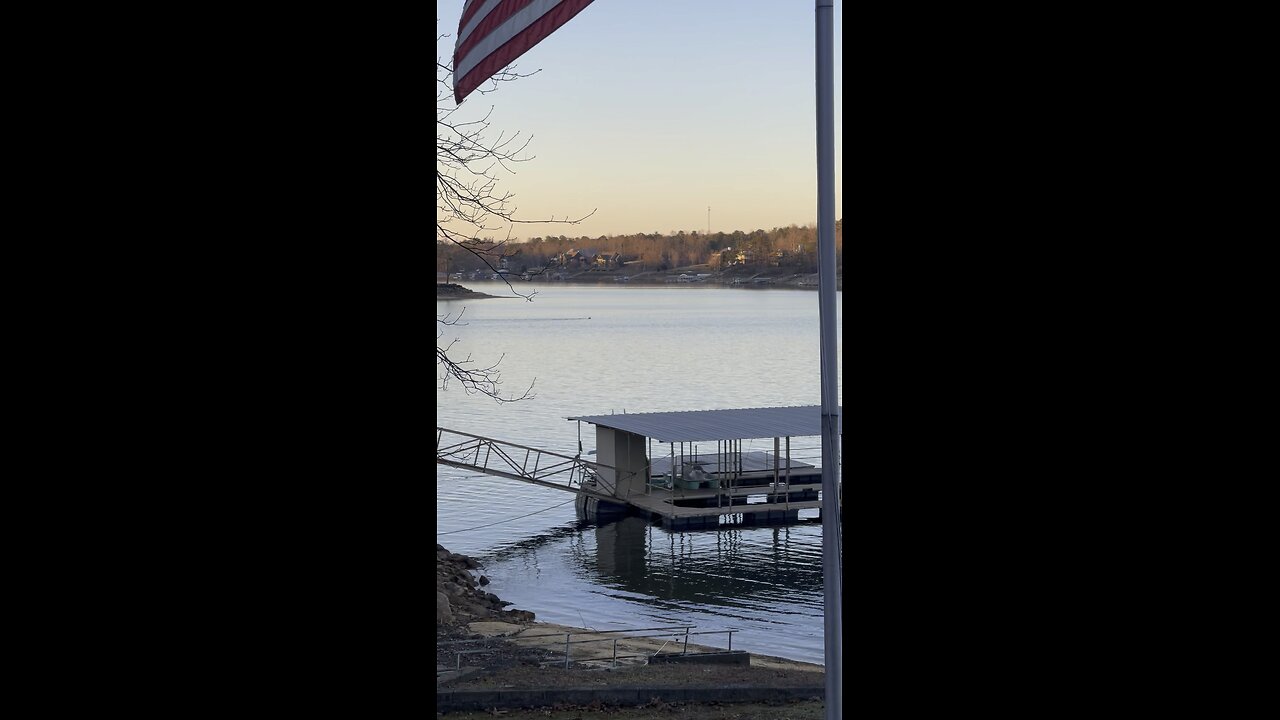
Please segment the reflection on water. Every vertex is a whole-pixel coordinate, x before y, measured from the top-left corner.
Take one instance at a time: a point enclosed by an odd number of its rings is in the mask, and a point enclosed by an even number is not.
[[[788,541],[789,527],[755,528],[750,542],[744,541],[742,526],[729,526],[716,532],[670,533],[635,516],[592,529],[596,539],[594,553],[575,552],[575,559],[596,571],[600,584],[648,597],[652,605],[662,607],[681,602],[713,603],[723,608],[750,607],[761,598],[786,597],[794,601],[808,592],[821,598],[822,586],[821,564],[810,564],[808,551],[799,552],[794,559]]]
[[[735,648],[822,663],[822,574],[820,549],[813,541],[820,528],[810,525],[759,527],[726,526],[719,531],[670,532],[634,516],[600,525],[575,522],[559,527],[539,537],[513,543],[484,558],[486,573],[504,588],[499,594],[520,609],[534,609],[540,620],[606,629],[638,628],[675,622],[696,624],[702,630],[737,628],[746,631],[734,637]],[[591,588],[592,601],[585,603],[565,591],[565,575]]]

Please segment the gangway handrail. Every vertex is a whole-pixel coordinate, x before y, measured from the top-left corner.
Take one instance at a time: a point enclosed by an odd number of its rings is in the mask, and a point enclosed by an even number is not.
[[[563,458],[569,460],[577,460],[579,458],[537,448],[526,446],[516,443],[505,441],[495,440],[495,439],[463,432],[437,426],[438,437],[439,439],[439,432],[445,432],[460,435],[484,441],[495,442],[510,446]]]
[[[638,474],[633,471],[623,471],[615,467],[560,453],[437,426],[437,463],[528,482],[608,500],[619,500],[616,481],[618,476],[630,478]],[[511,447],[526,450],[523,462],[516,460],[508,451]],[[545,479],[566,472],[570,474],[564,485]],[[584,482],[588,479],[594,480],[606,493],[585,487]],[[612,484],[600,474],[600,470],[611,470],[616,476]],[[549,465],[542,465],[543,455],[561,459]],[[490,466],[490,462],[495,456],[506,469]],[[466,438],[459,442],[444,437],[446,433]],[[530,453],[534,464],[530,470]]]

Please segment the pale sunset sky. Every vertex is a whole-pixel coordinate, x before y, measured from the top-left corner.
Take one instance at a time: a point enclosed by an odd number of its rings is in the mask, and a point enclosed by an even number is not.
[[[534,220],[596,214],[579,224],[517,225],[513,237],[563,235],[571,237],[706,230],[709,205],[711,233],[816,224],[815,24],[813,0],[595,0],[565,25],[515,61],[516,72],[538,74],[501,85],[495,93],[469,95],[453,118],[463,121],[481,117],[492,108],[490,138],[517,131],[533,138],[524,155],[535,159],[515,165],[516,175],[500,173],[500,189],[515,194],[516,219]],[[842,2],[836,0],[834,13],[836,219],[842,218]],[[450,61],[464,0],[440,0],[437,11],[438,59]]]

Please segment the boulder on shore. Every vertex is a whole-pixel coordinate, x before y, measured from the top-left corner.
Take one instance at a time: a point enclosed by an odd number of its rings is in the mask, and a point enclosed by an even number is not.
[[[447,624],[453,619],[453,615],[450,603],[447,595],[443,592],[437,591],[437,624]]]
[[[532,622],[536,616],[531,612],[520,610],[505,610],[504,607],[511,604],[498,598],[495,594],[481,589],[481,585],[488,585],[488,578],[483,576],[483,583],[470,571],[480,569],[480,564],[473,558],[451,552],[438,543],[436,554],[437,602],[437,633],[444,632],[479,618],[511,622]]]

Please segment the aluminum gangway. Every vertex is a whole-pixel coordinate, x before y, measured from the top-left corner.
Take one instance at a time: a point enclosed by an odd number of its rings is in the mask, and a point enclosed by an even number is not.
[[[614,467],[566,455],[444,428],[437,426],[437,464],[508,478],[560,490],[564,490],[606,501],[617,502],[621,499],[614,494],[615,486],[600,474],[600,470],[610,470],[615,478],[619,473]],[[584,486],[584,481],[594,480],[597,487],[608,491],[604,493]],[[624,477],[635,473],[623,473]]]

